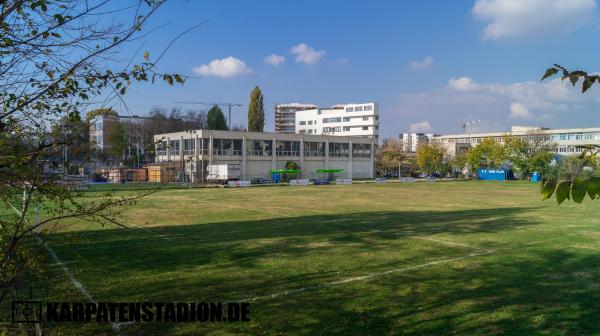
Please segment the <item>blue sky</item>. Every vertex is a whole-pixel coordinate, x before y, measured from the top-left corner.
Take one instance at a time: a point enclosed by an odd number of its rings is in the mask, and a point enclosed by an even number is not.
[[[160,63],[160,70],[194,76],[184,86],[171,88],[162,84],[134,86],[125,98],[131,114],[145,115],[152,106],[174,107],[174,101],[206,101],[248,103],[250,90],[257,84],[264,93],[267,131],[273,128],[273,104],[277,102],[305,102],[326,106],[341,103],[374,101],[380,103],[381,133],[386,137],[410,130],[458,134],[464,121],[484,119],[474,130],[506,130],[512,125],[538,125],[556,128],[600,126],[598,106],[600,102],[599,87],[584,95],[557,80],[540,82],[539,78],[546,68],[554,63],[597,72],[600,25],[596,0],[553,0],[353,1],[349,0],[309,1],[192,1],[172,0],[156,15],[148,28],[162,26],[146,39],[142,49],[157,55],[179,32],[206,20],[203,26],[179,39]],[[233,123],[246,123],[246,108],[238,108],[233,111]]]

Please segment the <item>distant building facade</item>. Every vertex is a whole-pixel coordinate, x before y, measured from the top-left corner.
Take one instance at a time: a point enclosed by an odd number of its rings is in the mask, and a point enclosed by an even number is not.
[[[288,133],[292,134],[296,133],[295,123],[296,113],[301,110],[304,110],[317,108],[317,106],[313,104],[291,103],[287,104],[274,104],[275,126],[275,132],[280,133]]]
[[[315,108],[296,112],[295,127],[297,134],[320,135],[353,136],[358,136],[375,139],[377,143],[379,135],[379,107],[377,103],[366,103],[362,104],[344,104],[332,106],[331,108]]]
[[[428,143],[432,140],[438,135],[434,134],[422,133],[401,133],[399,137],[402,147],[402,151],[408,153],[413,153],[417,152],[418,148],[421,144]]]
[[[105,115],[100,115],[91,120],[89,132],[90,140],[90,146],[98,152],[107,154],[111,153],[113,146],[111,142],[111,137],[116,128],[119,123],[143,124],[145,120],[149,119],[148,117],[130,116],[122,116],[110,114]]]
[[[591,145],[600,145],[600,128],[551,129],[539,127],[513,126],[509,132],[482,133],[464,134],[434,136],[434,140],[444,145],[449,156],[456,156],[467,152],[470,148],[474,147],[486,138],[491,138],[500,143],[504,143],[504,136],[512,136],[522,138],[531,143],[543,144],[552,152],[563,155],[575,155],[579,154],[584,150],[577,146]]]

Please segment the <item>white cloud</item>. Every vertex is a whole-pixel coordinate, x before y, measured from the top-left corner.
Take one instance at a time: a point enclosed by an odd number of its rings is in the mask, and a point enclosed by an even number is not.
[[[579,27],[592,17],[592,13],[596,6],[596,0],[477,0],[472,9],[472,13],[476,19],[488,23],[484,29],[482,39],[487,40],[495,40],[499,39],[544,36],[571,31]]]
[[[478,84],[474,83],[472,79],[468,77],[464,77],[454,78],[454,77],[450,79],[448,83],[448,87],[453,90],[466,92],[479,90],[477,89],[479,88]]]
[[[342,57],[329,62],[329,64],[338,65],[348,64],[350,62],[347,59]]]
[[[214,76],[224,78],[229,78],[249,73],[251,72],[251,69],[247,66],[245,62],[231,56],[226,58],[213,60],[207,65],[202,65],[198,67],[194,67],[193,70],[196,73],[203,76]]]
[[[512,119],[533,119],[534,116],[530,113],[528,108],[524,105],[522,103],[516,102],[512,102],[510,105],[510,113],[509,117]]]
[[[296,63],[314,64],[318,63],[327,53],[323,50],[317,51],[311,47],[304,43],[302,43],[291,47],[290,51],[295,57]]]
[[[414,69],[417,70],[421,70],[426,69],[432,66],[434,62],[434,60],[432,56],[427,56],[421,61],[413,61],[408,64]]]
[[[397,125],[397,129],[386,127],[386,132],[401,132],[414,123],[428,120],[437,133],[462,133],[462,123],[471,120],[484,119],[485,122],[473,126],[471,131],[506,131],[517,121],[526,121],[529,126],[543,126],[555,128],[568,127],[599,127],[597,107],[600,100],[600,88],[594,88],[582,95],[580,84],[573,88],[567,79],[564,83],[558,78],[541,82],[537,80],[509,83],[493,83],[479,82],[467,77],[452,78],[445,87],[418,92],[400,94],[395,103],[381,112],[382,124]]]
[[[414,123],[410,125],[409,129],[409,133],[418,133],[422,132],[423,133],[427,133],[432,132],[432,128],[429,122],[427,121],[421,121],[423,122]]]
[[[284,62],[285,61],[285,57],[280,55],[274,54],[272,54],[268,56],[264,59],[265,64],[266,63],[275,66],[277,66]]]

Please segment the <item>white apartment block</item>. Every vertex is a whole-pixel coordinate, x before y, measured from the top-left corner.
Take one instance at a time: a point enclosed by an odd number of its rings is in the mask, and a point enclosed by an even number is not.
[[[295,129],[297,134],[303,134],[347,136],[358,136],[372,138],[377,141],[379,133],[379,107],[377,103],[365,103],[363,104],[350,104],[336,105],[329,108],[318,108],[303,110],[296,112]]]
[[[438,135],[433,134],[419,133],[401,133],[399,137],[402,147],[403,152],[411,153],[415,153],[420,145],[428,142]]]
[[[314,109],[318,107],[314,104],[292,103],[287,104],[274,104],[275,128],[275,132],[280,133],[289,133],[293,134],[297,132],[295,132],[295,116],[297,111],[303,110]]]
[[[474,147],[486,138],[492,138],[501,144],[504,140],[504,136],[514,136],[523,138],[531,143],[546,144],[552,152],[563,155],[573,155],[580,154],[583,149],[577,146],[590,145],[600,145],[600,128],[551,129],[538,127],[533,127],[513,126],[510,132],[483,133],[444,135],[433,138],[445,146],[449,155],[453,156],[465,153],[469,148]]]

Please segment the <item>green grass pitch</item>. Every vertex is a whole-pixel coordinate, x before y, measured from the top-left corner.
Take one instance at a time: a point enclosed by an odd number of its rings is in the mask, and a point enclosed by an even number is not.
[[[291,334],[301,335],[494,334],[600,334],[600,220],[598,203],[588,199],[581,205],[540,200],[537,184],[522,182],[437,182],[370,184],[336,186],[224,188],[162,191],[140,200],[136,206],[124,210],[122,221],[129,229],[79,224],[48,236],[46,240],[72,274],[96,300],[120,302],[139,301],[193,302],[251,300],[249,323],[135,323],[120,325],[122,335],[219,335],[238,334],[256,335]],[[44,301],[86,301],[60,267],[52,264],[49,285],[42,295]],[[49,326],[52,333],[92,332],[112,334],[111,326],[94,324],[76,325],[62,324]]]

